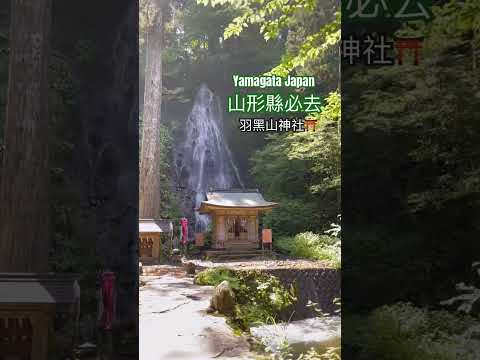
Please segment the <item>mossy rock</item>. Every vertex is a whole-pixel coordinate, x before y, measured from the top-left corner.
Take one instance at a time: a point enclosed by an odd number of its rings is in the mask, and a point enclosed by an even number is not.
[[[235,296],[230,284],[228,281],[224,281],[215,287],[213,296],[211,300],[210,305],[209,311],[212,312],[216,311],[220,313],[225,315],[229,315],[233,314],[234,309],[235,305]]]

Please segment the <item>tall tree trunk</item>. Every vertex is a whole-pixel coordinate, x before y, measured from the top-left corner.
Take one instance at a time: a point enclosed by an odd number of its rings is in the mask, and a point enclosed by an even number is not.
[[[50,50],[51,0],[11,0],[9,78],[5,135],[5,147],[0,194],[0,271],[11,272],[43,272],[48,270],[48,259],[50,247],[49,230],[50,219],[48,190],[49,184],[48,144],[49,140],[48,93],[48,63]]]
[[[164,7],[160,5],[160,1],[150,0],[154,6],[154,19],[147,33],[147,42],[144,97],[142,138],[140,164],[140,191],[139,196],[140,202],[139,209],[141,218],[158,218],[160,214],[160,151],[160,134],[161,112],[162,88],[162,61],[161,61],[163,42],[163,13]]]

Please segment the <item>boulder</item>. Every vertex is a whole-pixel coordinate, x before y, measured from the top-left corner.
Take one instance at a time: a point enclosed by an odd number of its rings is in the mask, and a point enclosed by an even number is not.
[[[218,312],[225,315],[229,315],[233,313],[234,308],[235,304],[235,296],[229,282],[225,280],[215,287],[213,297],[212,297],[208,311],[211,312],[217,311]]]
[[[196,269],[195,264],[192,262],[189,262],[185,263],[185,268],[187,275],[195,275]]]

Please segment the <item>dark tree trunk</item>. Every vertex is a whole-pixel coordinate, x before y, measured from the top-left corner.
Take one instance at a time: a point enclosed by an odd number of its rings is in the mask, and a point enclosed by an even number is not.
[[[159,1],[151,0],[154,5],[155,11],[153,23],[147,31],[147,44],[145,78],[145,84],[143,114],[143,122],[141,152],[140,163],[140,187],[139,191],[140,204],[139,209],[141,218],[158,218],[160,214],[160,151],[160,135],[161,113],[162,87],[162,64],[161,60],[163,43],[163,14],[164,8]]]
[[[41,272],[48,271],[48,257],[50,248],[49,227],[50,222],[48,189],[49,185],[48,146],[49,139],[48,94],[48,64],[50,48],[51,0],[12,0],[11,7],[9,75],[6,124],[5,129],[5,148],[2,180],[0,194],[0,271],[9,272]]]

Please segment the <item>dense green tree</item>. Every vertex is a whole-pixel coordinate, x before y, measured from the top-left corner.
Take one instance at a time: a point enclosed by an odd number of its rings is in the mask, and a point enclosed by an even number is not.
[[[284,76],[293,72],[319,76],[325,82],[330,83],[330,90],[339,83],[339,65],[340,13],[336,12],[338,5],[336,1],[294,0],[250,0],[246,1],[232,0],[199,0],[199,3],[214,6],[227,4],[238,11],[239,15],[235,17],[225,30],[224,35],[225,39],[239,35],[251,25],[258,27],[265,40],[274,40],[282,37],[286,39],[286,50],[280,63],[270,71],[277,75]]]
[[[421,304],[430,304],[446,296],[460,274],[468,272],[469,264],[476,260],[479,249],[477,244],[471,241],[478,233],[478,210],[480,183],[480,152],[478,145],[480,138],[478,111],[480,104],[479,70],[476,64],[478,36],[478,13],[480,4],[476,1],[448,1],[445,5],[433,7],[434,18],[429,24],[408,24],[398,32],[426,36],[420,66],[415,66],[406,61],[404,65],[374,69],[357,69],[352,73],[346,71],[342,89],[353,101],[345,100],[344,109],[344,146],[343,161],[348,167],[348,176],[343,179],[343,194],[346,229],[356,229],[355,233],[349,233],[349,241],[345,243],[344,277],[349,284],[361,284],[361,288],[349,290],[365,297],[364,301],[354,301],[367,307],[401,298],[411,300]],[[365,273],[369,273],[369,279],[365,281]]]
[[[289,134],[272,136],[264,148],[255,153],[252,159],[253,164],[252,173],[258,183],[266,194],[280,203],[280,207],[267,216],[265,221],[280,233],[291,235],[306,230],[319,231],[325,231],[336,218],[339,213],[340,191],[340,134],[339,130],[341,114],[341,105],[339,92],[334,92],[326,99],[326,104],[320,113],[316,114],[317,121],[316,130]]]

